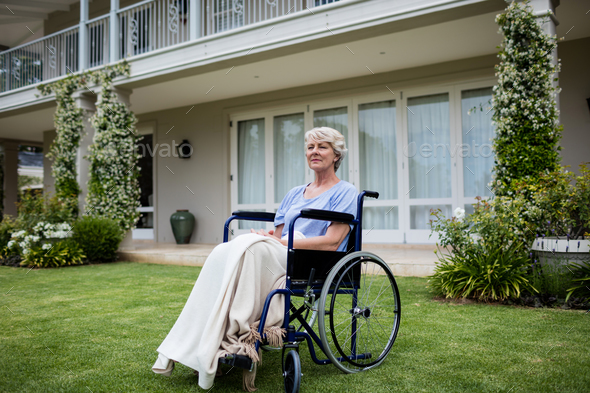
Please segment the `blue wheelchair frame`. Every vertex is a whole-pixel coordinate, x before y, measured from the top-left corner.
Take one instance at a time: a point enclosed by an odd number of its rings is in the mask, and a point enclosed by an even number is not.
[[[285,295],[285,309],[283,327],[286,331],[286,336],[282,342],[287,343],[292,343],[296,348],[299,342],[306,341],[308,345],[312,360],[317,364],[324,365],[332,362],[328,359],[319,359],[316,355],[313,343],[314,341],[322,351],[326,353],[321,340],[301,315],[304,311],[305,305],[291,314],[291,296],[303,297],[311,292],[315,295],[321,294],[323,282],[315,286],[313,269],[306,285],[294,284],[290,275],[294,261],[296,251],[293,247],[294,228],[296,220],[301,218],[344,223],[353,225],[353,229],[350,233],[348,244],[353,240],[355,244],[345,252],[332,252],[340,254],[342,258],[352,251],[361,251],[362,241],[362,214],[364,197],[379,198],[378,192],[364,190],[357,196],[357,220],[351,214],[315,209],[303,209],[290,224],[289,228],[286,288],[273,290],[267,296],[261,316],[258,332],[262,338],[271,299],[276,295]],[[274,222],[275,213],[259,212],[251,212],[235,211],[225,222],[223,242],[227,242],[229,235],[229,225],[234,220],[259,221]],[[223,362],[225,363],[252,370],[253,363],[244,358],[240,359]],[[358,289],[358,283],[350,283],[350,289],[342,289],[337,292],[353,294],[353,307],[356,307],[356,293]],[[351,342],[352,354],[355,359],[363,359],[365,354],[356,355],[356,341],[353,335]],[[291,321],[297,319],[303,327],[305,331],[297,331],[288,325]],[[256,341],[255,350],[259,351],[262,342]],[[351,328],[356,332],[356,321],[353,320]],[[339,361],[344,361],[344,358],[338,358]],[[339,261],[335,260],[334,265]]]

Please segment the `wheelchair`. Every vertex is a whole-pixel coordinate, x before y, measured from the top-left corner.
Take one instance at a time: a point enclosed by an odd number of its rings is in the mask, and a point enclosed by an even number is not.
[[[357,220],[351,214],[315,209],[303,209],[290,225],[289,229],[286,288],[274,290],[267,295],[258,331],[264,341],[263,332],[270,301],[275,295],[285,295],[285,309],[283,327],[286,331],[282,348],[271,348],[258,341],[255,347],[256,351],[273,349],[282,350],[282,364],[285,392],[294,393],[299,391],[302,377],[299,345],[306,341],[313,362],[320,365],[332,364],[345,373],[355,373],[372,369],[380,365],[391,351],[399,329],[401,314],[401,303],[395,279],[387,263],[375,254],[361,250],[362,240],[362,213],[364,197],[378,198],[378,192],[364,190],[357,197]],[[294,222],[300,218],[353,224],[346,252],[293,249]],[[236,211],[227,219],[224,229],[224,242],[228,241],[230,223],[234,220],[274,222],[275,213]],[[253,362],[248,356],[230,355],[218,360],[221,364],[252,370]],[[327,358],[322,360],[317,356],[314,343]],[[317,321],[317,333],[313,329]]]

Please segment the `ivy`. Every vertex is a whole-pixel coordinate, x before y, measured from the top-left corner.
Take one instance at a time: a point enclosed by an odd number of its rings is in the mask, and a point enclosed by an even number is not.
[[[56,195],[68,203],[74,215],[78,215],[78,197],[81,191],[77,179],[76,159],[80,140],[84,134],[84,110],[78,107],[73,97],[74,92],[86,87],[89,82],[102,86],[102,91],[96,105],[98,110],[90,120],[95,132],[92,145],[88,148],[89,154],[85,157],[90,163],[90,175],[85,211],[88,215],[111,218],[118,223],[123,232],[130,230],[140,216],[138,211],[140,191],[138,182],[139,168],[135,144],[138,139],[133,130],[136,118],[125,104],[118,102],[113,90],[112,81],[118,76],[128,76],[130,72],[128,62],[124,61],[95,71],[79,74],[72,74],[65,78],[50,84],[37,86],[43,96],[54,93],[57,105],[54,121],[57,135],[50,149],[48,156],[53,158],[52,174],[55,179]]]
[[[496,74],[498,82],[494,89],[492,104],[495,109],[492,119],[495,125],[496,133],[494,140],[495,162],[492,185],[496,195],[507,196],[514,194],[518,180],[537,182],[541,175],[558,169],[560,160],[558,143],[561,137],[562,126],[558,125],[558,113],[554,96],[559,90],[553,86],[553,75],[559,71],[560,65],[553,64],[552,52],[557,47],[556,38],[545,33],[537,21],[528,2],[523,3],[513,2],[507,7],[506,12],[497,16],[496,20],[504,37],[499,54],[500,64],[496,66]]]
[[[86,201],[86,214],[93,216],[106,217],[115,220],[125,233],[132,228],[139,218],[140,190],[138,181],[139,173],[138,161],[140,157],[136,150],[136,143],[140,138],[134,131],[135,117],[125,104],[118,102],[112,86],[112,80],[116,77],[122,75],[129,76],[129,64],[124,62],[111,66],[107,66],[99,72],[91,75],[92,82],[101,85],[102,89],[99,100],[96,105],[97,111],[91,119],[91,123],[95,130],[94,138],[87,157],[90,163],[90,172],[89,189]]]
[[[48,95],[54,92],[57,108],[54,118],[54,123],[57,135],[47,156],[53,159],[52,174],[55,180],[56,195],[68,204],[75,217],[78,213],[78,197],[81,191],[77,180],[76,157],[80,140],[84,133],[84,110],[78,107],[72,95],[84,84],[84,74],[70,74],[69,76],[61,80],[45,85],[41,84],[38,88],[42,95]]]

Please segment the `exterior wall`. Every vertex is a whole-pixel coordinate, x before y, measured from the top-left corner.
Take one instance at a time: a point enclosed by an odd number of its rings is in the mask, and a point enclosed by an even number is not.
[[[559,77],[559,85],[562,89],[560,96],[560,120],[564,128],[563,137],[560,143],[563,149],[561,153],[562,159],[562,165],[570,165],[572,170],[579,173],[578,165],[584,162],[590,162],[590,109],[586,100],[590,97],[590,74],[587,69],[590,62],[590,37],[576,40],[568,41],[559,44],[558,51],[559,57],[562,61],[562,67]]]
[[[194,214],[197,222],[191,242],[202,243],[221,243],[224,222],[231,212],[230,199],[230,168],[229,115],[238,111],[264,109],[312,100],[336,98],[345,95],[385,91],[385,84],[392,89],[408,86],[413,87],[470,80],[487,79],[494,76],[493,66],[497,58],[492,55],[387,73],[295,88],[198,105],[138,115],[139,125],[145,122],[153,122],[157,124],[154,137],[155,199],[156,220],[155,239],[159,242],[174,242],[169,222],[170,215],[177,209],[187,209]],[[193,155],[188,161],[172,156],[169,147],[179,143],[184,139],[189,140],[194,149]]]
[[[223,222],[226,218],[229,201],[229,168],[228,159],[229,143],[227,125],[223,120],[223,107],[218,104],[209,104],[196,107],[186,114],[189,108],[180,108],[138,116],[141,123],[155,121],[156,127],[153,150],[156,182],[154,184],[155,216],[155,239],[160,242],[175,242],[168,219],[178,209],[187,209],[196,216],[196,226],[191,242],[206,243],[219,243],[222,239]],[[194,149],[191,159],[182,159],[178,157],[176,147],[184,139],[188,139]]]

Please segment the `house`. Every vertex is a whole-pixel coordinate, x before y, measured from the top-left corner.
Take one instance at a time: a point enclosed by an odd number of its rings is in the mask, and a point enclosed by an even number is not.
[[[58,79],[67,74],[126,59],[131,64],[131,77],[117,79],[115,86],[139,119],[137,130],[142,134],[141,217],[134,237],[173,243],[169,216],[178,209],[190,209],[197,221],[192,243],[220,243],[224,220],[236,209],[275,211],[289,188],[313,180],[304,159],[303,132],[315,126],[326,125],[340,130],[347,138],[349,154],[337,174],[360,189],[377,190],[381,195],[378,200],[367,200],[364,214],[364,241],[376,243],[433,243],[428,226],[430,208],[440,208],[448,217],[457,206],[469,209],[476,196],[489,197],[490,168],[493,164],[491,109],[497,49],[501,39],[494,17],[507,6],[503,0],[87,0],[0,0],[0,134],[5,156],[5,213],[15,214],[16,193],[16,145],[41,143],[46,153],[55,136],[53,121],[55,102],[52,96],[40,97],[35,84]],[[559,102],[563,127],[562,163],[574,167],[590,159],[590,113],[587,100],[590,95],[590,0],[535,0],[531,3],[545,30],[560,36],[558,55],[562,62]],[[83,204],[88,167],[83,158],[93,134],[89,124],[78,155]],[[89,88],[79,93],[78,102],[91,117],[97,95]],[[51,164],[45,157],[43,184],[52,191]],[[193,149],[190,159],[179,158],[178,147],[185,139]],[[238,232],[250,229],[250,223],[235,228]],[[541,17],[554,10],[553,18]]]

